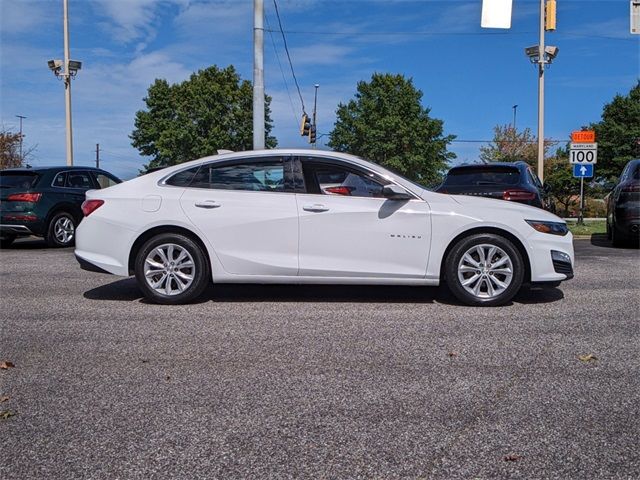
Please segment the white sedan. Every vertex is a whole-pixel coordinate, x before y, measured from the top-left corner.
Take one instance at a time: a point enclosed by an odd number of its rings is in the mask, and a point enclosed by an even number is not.
[[[573,277],[573,237],[561,219],[541,209],[499,200],[434,193],[371,162],[343,153],[298,149],[225,153],[166,168],[102,190],[89,191],[83,207],[85,217],[77,229],[76,257],[83,268],[124,276],[135,275],[144,295],[154,302],[168,304],[186,303],[200,295],[210,282],[229,283],[438,285],[444,281],[459,300],[470,305],[492,306],[507,303],[525,284],[556,285]]]

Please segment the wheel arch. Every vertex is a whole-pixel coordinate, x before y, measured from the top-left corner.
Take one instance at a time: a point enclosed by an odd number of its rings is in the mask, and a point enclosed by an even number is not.
[[[521,255],[524,262],[525,269],[523,283],[529,283],[531,280],[531,267],[529,255],[521,240],[509,231],[495,227],[476,227],[462,232],[452,239],[447,246],[442,257],[440,267],[440,280],[441,282],[445,281],[445,266],[446,260],[452,248],[462,239],[472,235],[481,234],[494,234],[502,236],[511,241],[518,250]]]
[[[208,249],[200,237],[195,233],[187,228],[175,225],[161,225],[149,229],[138,236],[132,245],[129,253],[128,264],[129,275],[134,275],[136,257],[139,251],[146,241],[156,235],[164,233],[172,233],[181,234],[189,238],[199,245],[211,267],[212,264]]]
[[[72,203],[68,202],[61,202],[57,203],[50,208],[45,218],[45,229],[48,229],[49,224],[54,216],[60,213],[68,213],[73,216],[76,221],[76,227],[80,223],[83,218],[82,211],[80,207]]]

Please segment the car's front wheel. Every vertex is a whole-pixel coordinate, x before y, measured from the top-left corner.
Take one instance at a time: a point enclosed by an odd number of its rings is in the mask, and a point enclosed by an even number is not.
[[[509,302],[522,286],[524,275],[524,263],[521,255],[518,250],[509,239],[495,234],[478,234],[460,239],[451,250],[446,259],[445,275],[447,284],[454,295],[462,302],[468,305],[479,306],[498,306]]]
[[[210,278],[210,267],[206,256],[201,247],[189,237],[179,234],[165,233],[157,235],[146,241],[138,253],[135,262],[135,275],[138,283],[145,296],[154,303],[169,304],[180,304],[189,302],[199,296],[209,284]]]

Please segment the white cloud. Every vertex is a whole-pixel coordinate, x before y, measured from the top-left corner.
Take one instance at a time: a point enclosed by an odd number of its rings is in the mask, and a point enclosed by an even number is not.
[[[3,40],[8,35],[30,33],[33,29],[42,27],[43,25],[57,20],[62,21],[62,11],[59,5],[49,2],[35,1],[37,0],[10,1],[2,0],[0,3],[0,33]],[[57,18],[54,13],[55,7],[59,7],[59,15]]]
[[[111,21],[103,25],[112,30],[112,34],[115,40],[121,43],[128,43],[142,38],[146,39],[150,39],[154,37],[157,29],[154,25],[158,18],[160,9],[169,6],[176,6],[184,8],[189,5],[189,0],[93,0],[95,7],[99,11]]]

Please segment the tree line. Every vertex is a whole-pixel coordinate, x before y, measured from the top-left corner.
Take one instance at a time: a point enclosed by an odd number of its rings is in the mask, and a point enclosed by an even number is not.
[[[134,129],[130,136],[133,146],[150,159],[144,170],[172,165],[214,154],[220,149],[239,151],[252,150],[252,111],[253,95],[251,82],[242,79],[233,66],[219,68],[215,65],[194,73],[184,82],[173,84],[159,78],[150,86],[144,99],[145,107],[135,114]],[[412,79],[398,74],[374,73],[369,81],[359,81],[353,99],[337,106],[335,123],[327,145],[334,150],[359,155],[423,184],[433,186],[438,184],[455,156],[448,148],[456,136],[444,133],[444,122],[432,116],[429,108],[423,106],[423,92],[416,88]],[[595,130],[598,143],[597,177],[589,184],[594,192],[617,177],[629,159],[640,157],[640,80],[627,94],[615,96],[603,109],[601,120],[590,124],[587,128]],[[537,161],[537,140],[528,127],[520,131],[509,124],[495,126],[492,143],[480,149],[479,160],[485,162],[525,160],[534,166]],[[569,138],[564,146],[545,140],[545,178],[556,201],[566,210],[577,189],[578,180],[573,178],[568,165]],[[18,165],[22,160],[15,155],[20,136],[4,129],[0,133],[0,168]],[[269,148],[277,147],[277,139],[271,135],[273,124],[270,114],[271,97],[265,96],[265,145]]]

